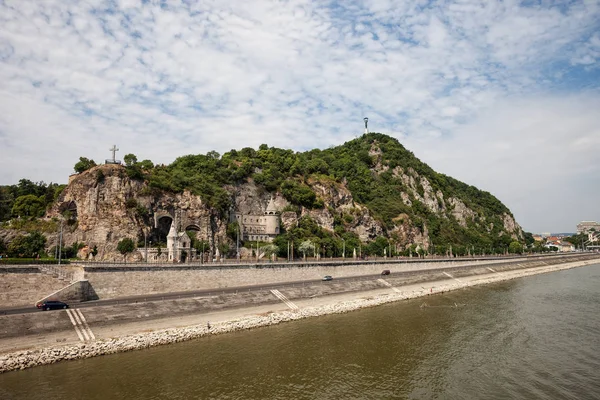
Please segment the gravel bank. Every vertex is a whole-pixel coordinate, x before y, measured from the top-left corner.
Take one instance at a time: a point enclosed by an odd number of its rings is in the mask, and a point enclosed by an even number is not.
[[[162,345],[186,341],[209,335],[232,332],[324,315],[344,313],[360,309],[402,300],[416,298],[437,293],[455,290],[475,285],[479,285],[508,280],[536,274],[550,272],[598,263],[598,259],[522,270],[510,271],[480,276],[463,277],[459,280],[452,280],[441,282],[434,282],[434,286],[428,290],[416,285],[397,288],[398,292],[393,292],[367,297],[368,293],[356,294],[362,298],[303,308],[297,310],[250,316],[212,324],[209,329],[206,325],[197,325],[181,328],[167,329],[121,337],[100,340],[75,345],[50,347],[38,350],[22,351],[0,355],[0,373],[15,370],[20,370],[36,366],[55,363],[60,361],[80,359],[147,348]]]

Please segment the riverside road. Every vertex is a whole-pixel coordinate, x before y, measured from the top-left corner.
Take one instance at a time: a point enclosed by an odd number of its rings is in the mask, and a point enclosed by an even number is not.
[[[127,304],[136,304],[150,302],[229,294],[237,294],[241,292],[248,292],[309,286],[314,285],[333,285],[332,281],[324,283],[320,280],[307,280],[266,284],[239,286],[235,287],[207,289],[192,291],[162,293],[114,298],[105,300],[95,300],[70,304],[79,308],[98,307]],[[393,272],[389,275],[383,277],[378,274],[371,274],[349,277],[334,277],[335,283],[340,284],[356,282],[370,281],[381,278],[388,280],[406,279],[412,277],[418,277],[427,274],[433,278],[444,272],[451,273],[458,271],[464,274],[471,270],[489,266],[496,268],[509,264],[513,264],[515,258],[522,259],[524,257],[489,257],[485,258],[465,258],[425,260],[421,259],[409,260],[380,260],[363,262],[383,265],[393,263],[398,265],[421,262],[427,262],[443,264],[454,261],[468,261],[479,262],[475,265],[455,267],[450,266],[433,269],[425,269]],[[26,314],[41,311],[33,305],[29,307],[0,308],[0,315]],[[557,256],[536,256],[527,258],[526,262],[539,259],[550,260],[557,258]],[[131,267],[144,267],[143,263]],[[495,263],[486,264],[485,261],[495,261]],[[340,264],[343,262],[333,261],[332,264]],[[506,263],[497,263],[501,258]]]

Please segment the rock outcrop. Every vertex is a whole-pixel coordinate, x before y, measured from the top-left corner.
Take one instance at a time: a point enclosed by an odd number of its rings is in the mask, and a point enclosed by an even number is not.
[[[100,165],[70,177],[69,183],[45,217],[63,220],[63,244],[70,245],[76,242],[81,245],[79,257],[101,260],[123,260],[116,245],[125,238],[130,238],[141,248],[164,241],[172,223],[178,232],[195,231],[195,238],[207,245],[215,255],[217,247],[235,249],[235,239],[227,230],[230,214],[263,216],[269,204],[279,212],[281,228],[285,231],[294,228],[303,217],[310,217],[322,229],[332,232],[353,232],[364,244],[381,236],[389,237],[399,251],[415,245],[427,250],[431,244],[451,244],[475,238],[483,243],[494,242],[498,237],[503,245],[512,240],[522,240],[523,233],[508,209],[490,194],[435,172],[421,162],[392,138],[379,134],[370,134],[337,148],[344,162],[336,164],[336,159],[325,151],[305,160],[290,152],[272,151],[264,146],[261,160],[253,150],[223,158],[229,161],[213,167],[221,176],[236,173],[237,178],[221,180],[221,184],[204,185],[203,179],[217,179],[208,175],[196,175],[192,180],[197,186],[189,184],[182,176],[189,172],[203,169],[196,156],[182,157],[185,167],[168,171],[160,169],[163,185],[151,184],[154,171],[136,175],[125,166],[112,164]],[[57,242],[57,233],[48,235],[48,249]],[[134,262],[142,257],[140,251],[127,256]],[[263,165],[269,157],[279,160],[263,169]],[[220,191],[217,204],[211,200],[211,192]],[[301,161],[311,166],[294,168]],[[169,187],[169,179],[182,181]],[[287,163],[285,172],[274,170]],[[306,201],[306,193],[313,197],[310,203]],[[227,198],[231,203],[231,209],[227,213]],[[251,166],[241,172],[235,168]]]

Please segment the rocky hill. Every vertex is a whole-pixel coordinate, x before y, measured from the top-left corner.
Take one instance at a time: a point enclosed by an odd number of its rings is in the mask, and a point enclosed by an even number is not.
[[[257,150],[246,148],[219,155],[215,152],[181,157],[169,166],[155,166],[147,160],[140,162],[131,154],[126,165],[99,165],[70,177],[69,183],[46,212],[45,220],[64,218],[64,241],[67,245],[77,242],[86,246],[80,256],[86,256],[95,245],[100,259],[115,259],[121,257],[116,250],[119,241],[127,237],[134,239],[139,247],[157,243],[163,246],[172,220],[177,220],[181,230],[191,231],[196,247],[230,253],[235,250],[236,230],[229,219],[232,213],[261,215],[271,199],[280,216],[282,232],[274,241],[283,257],[291,240],[297,247],[307,238],[315,243],[324,256],[338,255],[342,247],[365,249],[364,254],[403,253],[425,251],[441,254],[500,251],[514,241],[522,241],[524,235],[509,210],[494,196],[434,171],[408,151],[396,139],[380,134],[368,134],[334,148],[297,153],[264,145]],[[142,257],[139,252],[132,257]]]

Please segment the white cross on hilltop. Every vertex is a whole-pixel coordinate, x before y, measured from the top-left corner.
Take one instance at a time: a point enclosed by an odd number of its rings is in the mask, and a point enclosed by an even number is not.
[[[120,164],[120,161],[117,161],[116,158],[116,151],[120,151],[119,150],[116,146],[117,145],[113,145],[113,147],[109,149],[112,153],[112,160],[106,160],[106,164]]]

